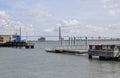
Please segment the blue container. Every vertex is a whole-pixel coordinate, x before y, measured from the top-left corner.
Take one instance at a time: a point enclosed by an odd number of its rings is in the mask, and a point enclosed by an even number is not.
[[[20,42],[21,40],[21,36],[17,35],[13,35],[12,37],[14,38],[16,42]]]

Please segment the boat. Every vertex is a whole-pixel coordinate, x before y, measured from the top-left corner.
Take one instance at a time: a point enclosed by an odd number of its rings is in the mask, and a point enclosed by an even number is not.
[[[38,40],[38,41],[43,42],[47,41],[46,40],[46,38],[44,37],[40,37]]]

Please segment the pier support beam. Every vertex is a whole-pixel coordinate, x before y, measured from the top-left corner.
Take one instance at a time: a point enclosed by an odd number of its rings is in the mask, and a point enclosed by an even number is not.
[[[61,38],[60,42],[61,46],[63,46],[64,38]]]
[[[92,59],[92,55],[89,55],[88,58],[91,59]]]
[[[76,44],[76,37],[74,37],[74,47]]]
[[[88,44],[88,39],[86,35],[85,40],[85,44],[87,50]]]
[[[69,46],[71,46],[71,37],[69,37]]]

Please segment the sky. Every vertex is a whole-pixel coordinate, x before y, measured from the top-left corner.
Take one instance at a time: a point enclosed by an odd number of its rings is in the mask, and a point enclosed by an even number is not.
[[[62,32],[62,36],[80,36],[99,37],[97,36],[106,37],[115,37],[119,38],[120,36],[120,0],[0,0],[0,34],[12,34],[19,33],[20,28],[21,28],[23,36],[27,34],[27,35],[32,36],[32,35],[37,36],[42,36],[46,35],[53,36],[57,36],[58,34],[58,28],[61,27]]]

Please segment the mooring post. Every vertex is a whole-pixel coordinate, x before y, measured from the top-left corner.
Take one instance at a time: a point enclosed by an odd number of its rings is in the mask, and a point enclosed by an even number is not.
[[[74,47],[76,44],[76,37],[74,37]]]
[[[64,45],[64,38],[62,36],[62,45]]]
[[[60,40],[60,44],[62,47],[62,37]]]
[[[88,41],[87,37],[87,35],[85,38],[85,44],[87,50]]]
[[[73,45],[72,42],[73,38],[71,36],[71,47]]]
[[[71,46],[71,38],[69,36],[69,46]]]
[[[61,42],[61,47],[63,44],[63,40],[62,36],[60,40]]]

